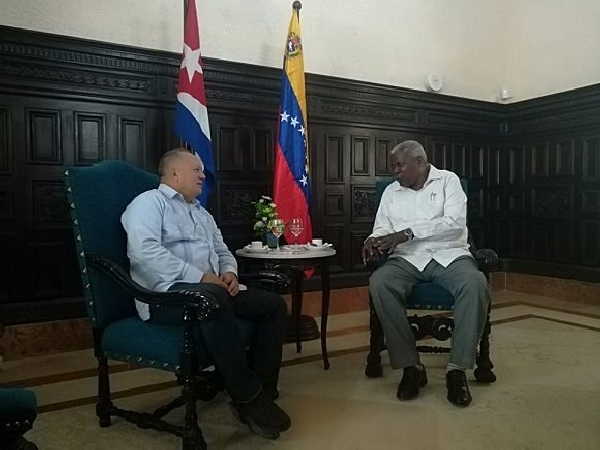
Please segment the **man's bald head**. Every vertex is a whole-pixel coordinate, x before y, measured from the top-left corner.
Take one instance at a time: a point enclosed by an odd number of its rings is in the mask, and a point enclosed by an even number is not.
[[[202,190],[204,179],[204,167],[200,158],[194,153],[189,152],[186,148],[177,148],[164,153],[160,160],[158,169],[161,183],[166,184],[184,196],[187,201],[192,203]]]
[[[173,168],[179,164],[176,164],[182,162],[182,157],[192,154],[186,149],[181,147],[170,150],[163,154],[159,162],[158,169],[159,176],[162,178],[168,175]]]

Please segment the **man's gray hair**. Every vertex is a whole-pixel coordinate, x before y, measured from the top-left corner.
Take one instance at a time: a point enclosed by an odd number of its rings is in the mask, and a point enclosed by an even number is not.
[[[425,162],[428,161],[426,152],[424,148],[418,141],[412,140],[406,140],[394,146],[390,153],[390,156],[394,155],[398,156],[404,154],[414,159],[420,159]]]
[[[170,150],[163,154],[159,162],[158,169],[158,173],[160,177],[166,176],[168,169],[171,165],[181,154],[186,153],[191,153],[185,147],[180,147]]]

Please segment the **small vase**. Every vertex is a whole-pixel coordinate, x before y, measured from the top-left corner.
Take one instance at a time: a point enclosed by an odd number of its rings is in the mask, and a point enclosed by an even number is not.
[[[264,234],[264,238],[266,241],[266,243],[269,248],[274,249],[278,247],[278,238],[271,232],[267,232]]]

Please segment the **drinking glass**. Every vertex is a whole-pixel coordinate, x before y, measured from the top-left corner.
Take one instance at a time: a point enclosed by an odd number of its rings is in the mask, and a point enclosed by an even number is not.
[[[272,232],[275,236],[277,240],[277,245],[276,250],[279,250],[279,239],[280,237],[283,233],[285,229],[285,225],[282,219],[273,219],[270,223],[270,227]]]
[[[293,235],[294,239],[294,244],[298,244],[298,236],[303,233],[304,228],[303,219],[301,218],[292,218],[288,224],[288,228],[289,232]]]

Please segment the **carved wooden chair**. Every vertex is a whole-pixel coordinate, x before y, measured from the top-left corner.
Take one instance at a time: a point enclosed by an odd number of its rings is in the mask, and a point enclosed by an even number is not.
[[[214,299],[196,292],[183,291],[171,292],[153,292],[138,285],[129,276],[129,263],[126,250],[126,234],[120,223],[120,216],[132,199],[142,192],[157,187],[159,182],[156,176],[122,161],[105,161],[90,167],[78,167],[65,170],[66,183],[86,305],[93,328],[95,355],[98,361],[98,398],[96,409],[101,428],[111,426],[111,416],[119,416],[143,428],[152,428],[182,437],[184,450],[206,449],[206,444],[198,424],[195,400],[212,400],[219,389],[202,370],[210,366],[212,361],[194,343],[194,339],[199,339],[199,333],[193,333],[196,321],[210,320],[211,314],[219,308]],[[118,408],[112,403],[110,394],[108,359],[123,361],[142,366],[174,372],[179,382],[183,384],[182,395],[152,413],[141,413]],[[164,306],[184,306],[184,326],[163,326],[146,323],[139,318],[135,308],[134,298],[146,303]],[[289,283],[282,274],[264,272],[243,278],[245,284],[259,284],[263,287],[281,290]],[[185,425],[169,424],[162,419],[171,410],[182,405],[186,406]],[[251,323],[239,320],[241,334],[249,339],[252,332]]]
[[[454,305],[454,298],[447,290],[431,282],[422,282],[416,284],[411,295],[407,300],[407,309],[451,312]],[[417,341],[430,337],[440,341],[445,341],[451,338],[454,324],[451,314],[420,315],[416,314],[408,318],[413,332]],[[365,373],[368,378],[383,377],[380,352],[385,349],[384,335],[381,324],[370,299],[370,346]],[[485,383],[491,383],[495,381],[496,377],[492,370],[494,366],[490,359],[489,337],[491,330],[489,314],[488,310],[487,322],[480,342],[474,374],[477,381]],[[469,238],[470,250],[480,269],[489,281],[489,275],[498,265],[498,257],[495,251],[490,249],[477,249],[470,235]],[[451,348],[443,346],[417,345],[417,351],[424,353],[449,353]],[[381,181],[376,183],[377,206],[384,190],[392,181]],[[461,184],[468,197],[468,180],[461,178]],[[382,259],[371,265],[369,269],[373,270],[386,260]]]

